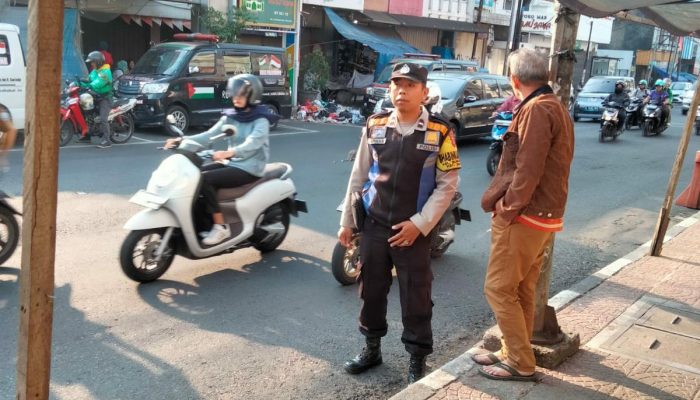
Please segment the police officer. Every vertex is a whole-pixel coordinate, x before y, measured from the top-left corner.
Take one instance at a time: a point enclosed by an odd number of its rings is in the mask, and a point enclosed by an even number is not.
[[[449,123],[430,114],[422,104],[428,94],[426,69],[414,63],[398,63],[392,71],[390,93],[394,111],[375,114],[368,119],[357,153],[349,183],[338,236],[341,243],[346,247],[350,245],[353,229],[361,228],[359,289],[362,302],[359,320],[359,329],[366,339],[366,346],[361,353],[344,365],[348,373],[357,374],[382,363],[380,340],[387,332],[387,297],[392,281],[392,266],[396,267],[399,283],[403,328],[402,341],[411,356],[407,381],[412,383],[423,377],[425,370],[425,357],[434,350],[431,325],[432,311],[431,289],[433,277],[430,265],[430,245],[433,229],[449,206],[458,185],[460,162],[453,132]],[[362,206],[366,214],[363,226],[357,228],[352,213],[352,194],[361,192]]]

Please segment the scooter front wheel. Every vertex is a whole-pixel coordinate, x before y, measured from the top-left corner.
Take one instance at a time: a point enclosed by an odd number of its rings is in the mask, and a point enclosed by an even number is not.
[[[168,270],[174,259],[175,255],[175,251],[169,242],[159,260],[156,260],[156,252],[160,246],[166,229],[161,227],[159,229],[141,230],[132,231],[128,234],[123,243],[120,252],[120,262],[123,272],[132,280],[143,283],[150,282],[156,280]]]
[[[358,267],[359,257],[359,235],[355,235],[352,240],[351,245],[349,248],[344,247],[340,242],[337,242],[334,248],[332,256],[331,265],[332,273],[335,279],[341,284],[345,286],[355,284],[360,272]]]
[[[496,149],[491,149],[487,158],[486,165],[487,170],[490,176],[495,176],[500,160],[500,152]]]

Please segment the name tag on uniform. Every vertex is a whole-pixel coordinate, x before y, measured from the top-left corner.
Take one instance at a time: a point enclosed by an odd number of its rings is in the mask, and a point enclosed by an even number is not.
[[[417,147],[417,149],[425,151],[436,152],[440,151],[439,150],[439,146],[433,145],[422,144],[418,144]]]
[[[385,144],[387,139],[385,138],[371,138],[367,140],[370,145],[381,144]]]
[[[386,129],[388,129],[384,126],[380,126],[382,127],[375,127],[371,128],[370,134],[370,138],[385,138],[386,136]]]

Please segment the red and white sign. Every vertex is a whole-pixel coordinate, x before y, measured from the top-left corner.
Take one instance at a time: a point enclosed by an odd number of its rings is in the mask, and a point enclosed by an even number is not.
[[[521,22],[521,28],[522,32],[535,33],[543,33],[547,34],[551,33],[552,27],[553,27],[554,17],[553,13],[539,12],[533,12],[527,11],[523,13],[523,18]]]

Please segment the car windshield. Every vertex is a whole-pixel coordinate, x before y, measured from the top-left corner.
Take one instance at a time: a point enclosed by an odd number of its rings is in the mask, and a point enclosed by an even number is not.
[[[671,89],[674,91],[683,91],[687,89],[688,84],[684,82],[676,82],[671,85]]]
[[[187,47],[160,46],[151,49],[145,53],[137,63],[131,73],[145,75],[173,75],[177,73],[185,62],[191,49]]]
[[[458,94],[462,92],[464,80],[460,79],[430,79],[430,81],[436,83],[440,87],[441,95],[441,100],[451,100],[457,98]]]
[[[584,93],[613,93],[616,81],[612,79],[590,79],[583,88],[581,92]]]

